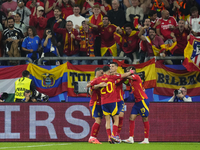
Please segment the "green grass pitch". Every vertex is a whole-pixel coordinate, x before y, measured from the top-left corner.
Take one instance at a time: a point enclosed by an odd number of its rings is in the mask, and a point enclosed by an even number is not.
[[[85,142],[0,142],[0,150],[200,150],[200,143],[196,142],[150,142],[150,144],[138,144],[138,141],[133,144],[128,144],[124,143],[118,144],[110,144],[106,142],[104,142],[101,144],[92,144]]]

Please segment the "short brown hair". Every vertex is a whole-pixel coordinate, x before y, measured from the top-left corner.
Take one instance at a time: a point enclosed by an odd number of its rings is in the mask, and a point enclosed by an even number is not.
[[[92,9],[97,8],[101,9],[99,8],[101,7],[97,4],[93,6]]]
[[[134,66],[130,66],[125,69],[127,70],[135,70],[136,72],[136,70]]]

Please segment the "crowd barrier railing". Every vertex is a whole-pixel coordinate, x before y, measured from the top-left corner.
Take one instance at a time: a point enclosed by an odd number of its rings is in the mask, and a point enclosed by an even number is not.
[[[130,58],[126,57],[114,57],[110,56],[112,57],[43,57],[38,59],[38,65],[43,65],[42,62],[42,61],[47,60],[68,60],[66,61],[71,60],[110,60],[114,59],[121,60],[127,60],[129,64],[132,64],[132,60]]]

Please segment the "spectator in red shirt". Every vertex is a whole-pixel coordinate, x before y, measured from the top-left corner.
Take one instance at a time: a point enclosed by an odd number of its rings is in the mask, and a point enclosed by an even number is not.
[[[163,10],[161,14],[162,14],[162,18],[160,20],[159,18],[160,24],[156,27],[156,31],[157,35],[158,35],[165,41],[169,39],[173,39],[172,38],[170,35],[173,30],[178,25],[175,19],[173,18],[175,17],[169,16],[169,11],[165,10]]]
[[[107,11],[111,10],[112,8],[110,4],[109,5],[109,0],[102,0],[101,12],[103,16],[106,15],[107,15]]]
[[[16,2],[12,0],[7,0],[7,2],[3,3],[1,7],[1,9],[6,15],[7,17],[10,11],[11,12],[12,12],[16,10],[17,6],[17,2]]]
[[[45,4],[45,10],[46,18],[49,19],[49,18],[54,17],[54,8],[55,8],[57,4],[57,0],[47,0]]]
[[[53,31],[56,33],[62,34],[64,42],[63,58],[64,57],[68,56],[73,57],[77,57],[79,54],[79,43],[81,40],[80,36],[79,35],[77,30],[73,28],[73,22],[71,21],[67,21],[66,23],[66,27],[65,29],[61,28],[58,28],[60,22],[62,22],[62,19],[60,19],[54,24]],[[70,61],[73,65],[78,65],[78,61],[77,60],[74,60]],[[64,62],[66,62],[65,60]]]
[[[75,3],[74,0],[59,0],[58,6],[61,8],[62,12],[62,18],[66,19],[68,16],[73,14],[73,7]]]
[[[81,13],[83,16],[84,14],[86,18],[91,17],[89,16],[93,15],[93,9],[92,11],[93,6],[99,4],[97,5],[101,6],[101,4],[97,2],[95,1],[97,0],[86,0],[86,1],[83,6]]]
[[[44,3],[39,0],[31,0],[26,3],[26,7],[30,9],[31,11],[31,18],[33,14],[35,9],[38,7],[36,6],[42,6],[44,9]]]
[[[34,26],[36,28],[38,35],[40,38],[41,40],[43,37],[44,31],[47,24],[47,18],[44,18],[43,16],[44,12],[44,8],[42,6],[38,6],[37,9],[37,16],[33,16],[30,20],[30,26]]]
[[[122,42],[120,44],[122,49],[124,53],[124,56],[129,57],[132,61],[134,60],[133,55],[134,52],[138,51],[139,47],[139,42],[140,40],[138,36],[139,31],[137,31],[132,29],[132,25],[130,24],[125,24],[124,27],[124,32],[122,29],[118,28],[117,27],[117,31],[120,35],[121,33],[122,38]],[[125,61],[125,63],[129,63],[127,62]]]
[[[174,42],[178,41],[177,42],[177,46],[176,44],[177,49],[173,52],[173,56],[184,56],[184,50],[187,44],[187,37],[190,33],[190,30],[185,28],[185,22],[182,18],[181,20],[179,20],[178,24],[178,28],[177,28],[171,33],[171,37],[172,37]],[[181,64],[181,60],[173,60],[173,64]]]

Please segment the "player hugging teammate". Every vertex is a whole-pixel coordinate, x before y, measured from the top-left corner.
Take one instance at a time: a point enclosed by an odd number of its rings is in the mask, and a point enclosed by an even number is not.
[[[121,141],[120,137],[120,133],[123,123],[124,109],[124,105],[122,84],[125,82],[131,84],[136,101],[136,102],[132,109],[131,113],[129,131],[131,131],[130,137],[126,140],[122,140],[123,142],[130,143],[134,143],[133,138],[134,126],[134,122],[136,115],[140,113],[143,119],[145,125],[145,140],[141,143],[148,143],[149,126],[148,121],[148,104],[146,101],[147,97],[144,91],[143,92],[142,82],[139,76],[135,74],[135,67],[129,67],[126,73],[122,74],[118,74],[117,71],[118,66],[116,62],[112,62],[110,66],[103,66],[103,76],[98,77],[95,73],[95,78],[86,85],[94,90],[99,91],[100,95],[96,97],[96,103],[94,100],[94,96],[91,92],[93,98],[90,102],[90,106],[92,113],[92,115],[95,119],[95,123],[94,123],[92,128],[91,135],[88,142],[97,144],[101,144],[96,138],[99,129],[102,116],[102,111],[105,116],[106,122],[106,130],[108,137],[108,143],[120,143]],[[113,119],[113,129],[111,135],[110,118],[111,116]],[[99,106],[97,111],[97,103],[99,104],[99,99],[101,99],[101,110]],[[138,96],[138,92],[142,96],[140,99]],[[138,112],[144,110],[140,108],[142,107],[146,111]],[[100,115],[101,116],[96,115],[95,117],[95,112]],[[140,86],[139,88],[135,86]],[[97,120],[96,118],[101,118]],[[101,111],[100,112],[98,113],[96,112]]]

